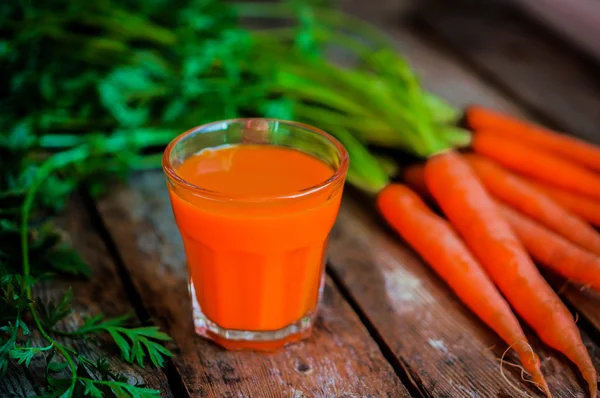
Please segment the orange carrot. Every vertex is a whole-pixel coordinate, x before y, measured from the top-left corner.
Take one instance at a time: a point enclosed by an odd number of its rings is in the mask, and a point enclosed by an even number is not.
[[[493,159],[504,166],[519,173],[547,183],[562,188],[600,200],[600,175],[574,163],[540,150],[529,147],[518,142],[487,131],[480,131],[473,138],[472,147],[475,152]]]
[[[518,354],[523,365],[543,391],[548,392],[548,388],[541,372],[539,359],[532,350],[517,320],[508,304],[448,222],[431,211],[418,196],[406,186],[399,184],[390,184],[378,194],[377,203],[380,211],[386,220],[425,260],[452,289],[457,295],[479,318],[496,332],[508,344],[513,347]]]
[[[550,152],[600,172],[600,147],[568,135],[558,133],[526,121],[519,120],[513,117],[479,106],[470,106],[466,112],[467,122],[476,132],[481,130],[492,131],[505,137],[517,140],[538,149]]]
[[[532,180],[527,180],[539,190],[543,192],[565,208],[595,226],[600,228],[600,201],[596,201],[582,195],[575,194],[571,192],[545,184]]]
[[[505,217],[520,240],[534,259],[558,274],[587,286],[600,290],[600,257],[593,254],[575,245],[531,219],[505,205],[498,203]]]
[[[540,274],[520,242],[464,158],[454,151],[447,151],[428,159],[425,168],[425,178],[429,190],[460,235],[514,309],[536,332],[545,343],[563,353],[576,364],[589,386],[590,396],[595,398],[597,394],[597,375],[573,318],[560,299]]]
[[[534,258],[559,274],[573,280],[600,290],[600,257],[575,245],[558,234],[549,230],[535,221],[501,203],[497,203],[503,210],[506,218],[516,234],[527,250]],[[431,199],[431,195],[425,183],[424,166],[420,164],[415,164],[405,169],[404,176],[407,185],[416,187],[415,191],[422,197]],[[482,172],[481,164],[491,163],[491,161],[476,155],[471,154],[465,156],[490,193],[500,199],[486,184],[486,173]],[[520,210],[520,204],[514,205],[515,200],[508,204]],[[534,203],[541,196],[536,192],[537,196],[531,199]],[[530,198],[522,197],[523,201],[527,202]],[[489,167],[500,168],[492,163]],[[586,225],[592,232],[597,233],[592,229]],[[544,209],[544,205],[537,207]],[[543,198],[541,202],[547,202]]]
[[[537,189],[522,178],[504,169],[493,161],[477,155],[466,155],[467,160],[489,193],[503,202],[529,216],[576,244],[600,256],[600,234],[586,222],[574,214],[562,207],[553,200]]]

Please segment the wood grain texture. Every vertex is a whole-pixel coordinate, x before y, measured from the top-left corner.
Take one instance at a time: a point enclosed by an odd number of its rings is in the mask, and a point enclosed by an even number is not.
[[[187,275],[182,243],[172,215],[165,182],[161,172],[137,174],[128,188],[119,190],[99,204],[100,212],[150,315],[174,337],[177,346],[170,347],[178,354],[172,359],[189,396],[240,396],[261,397],[298,396],[324,397],[339,396],[384,396],[405,397],[409,396],[392,369],[355,314],[328,280],[326,286],[324,300],[313,336],[306,341],[298,343],[272,354],[228,352],[194,334],[187,288]]]
[[[396,237],[386,232],[378,215],[363,210],[354,200],[346,197],[337,223],[331,237],[329,256],[331,266],[337,276],[347,288],[353,298],[407,371],[417,387],[427,396],[440,397],[468,396],[479,397],[508,397],[517,395],[508,382],[533,394],[538,394],[520,380],[520,369],[504,366],[505,380],[500,374],[499,359],[507,347],[469,311],[435,274]],[[586,393],[573,367],[560,355],[542,345],[529,333],[527,334],[542,359],[542,368],[555,397],[585,397]],[[596,366],[600,366],[599,349],[588,337],[584,336],[588,348],[595,359]],[[516,358],[511,354],[506,357],[515,364]]]
[[[595,329],[598,334],[596,335],[600,336],[600,292],[591,290],[591,289],[580,286],[569,285],[559,292],[575,307],[576,311],[588,321]]]
[[[401,0],[397,1],[383,0],[376,0],[374,5],[372,1],[354,0],[342,0],[340,3],[343,10],[372,24],[385,33],[392,39],[400,53],[406,57],[421,79],[423,86],[446,100],[450,103],[460,108],[476,103],[521,116],[526,116],[515,104],[498,93],[496,89],[487,83],[458,61],[447,48],[443,48],[430,41],[411,28],[407,21],[412,14],[415,5],[419,4],[419,0]]]
[[[600,123],[600,76],[597,68],[583,61],[580,55],[551,36],[540,31],[535,22],[525,18],[509,5],[508,1],[484,2],[464,0],[449,2],[435,2],[435,6],[422,9],[420,20],[430,26],[437,33],[439,38],[467,60],[492,78],[505,89],[540,112],[558,128],[600,144],[598,129]]]
[[[540,266],[541,271],[551,285],[565,300],[572,308],[575,317],[579,322],[582,318],[588,323],[579,323],[585,327],[589,326],[591,335],[595,338],[596,343],[600,345],[600,293],[582,285],[568,281],[561,277],[547,270]]]
[[[24,398],[38,395],[38,393],[32,384],[27,373],[23,369],[23,368],[13,363],[10,363],[7,372],[4,376],[0,378],[0,397],[11,398]]]
[[[111,317],[132,313],[133,309],[129,304],[115,266],[99,236],[94,232],[87,214],[80,200],[73,200],[69,205],[68,210],[57,222],[69,244],[78,252],[91,268],[93,277],[90,281],[73,278],[59,278],[38,283],[33,292],[33,297],[57,302],[69,287],[73,288],[74,298],[73,313],[57,324],[57,328],[68,331],[74,330],[83,323],[83,318],[102,313]],[[57,340],[67,342],[91,360],[107,358],[107,362],[116,373],[121,373],[127,376],[130,383],[143,383],[149,387],[163,390],[163,397],[172,397],[167,380],[162,370],[152,368],[150,364],[143,369],[136,365],[129,365],[120,361],[118,351],[112,341],[99,346],[90,342],[62,339]],[[45,380],[44,376],[45,356],[37,355],[31,363],[26,374],[22,367],[9,371],[8,376],[0,381],[0,396],[33,396],[44,392]],[[46,341],[37,335],[31,343],[36,346],[47,346]],[[32,381],[38,391],[33,391]],[[67,373],[61,376],[68,377]],[[134,316],[131,322],[135,322]]]

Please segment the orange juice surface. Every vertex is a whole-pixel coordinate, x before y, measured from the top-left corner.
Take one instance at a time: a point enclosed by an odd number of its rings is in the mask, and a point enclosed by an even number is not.
[[[333,169],[323,161],[297,150],[267,145],[233,145],[204,150],[188,159],[177,170],[177,174],[186,181],[198,187],[218,193],[215,197],[170,185],[170,193],[175,217],[183,237],[188,263],[192,298],[206,317],[221,328],[247,331],[275,331],[298,321],[315,310],[322,281],[326,241],[339,209],[342,187],[326,186],[316,192],[284,198],[277,196],[292,196],[303,190],[323,183],[333,175]]]

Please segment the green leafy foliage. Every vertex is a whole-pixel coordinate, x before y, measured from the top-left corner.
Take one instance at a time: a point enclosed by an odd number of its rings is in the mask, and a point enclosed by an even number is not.
[[[160,391],[155,389],[151,389],[139,384],[129,384],[125,376],[113,372],[110,368],[105,359],[100,359],[97,363],[81,357],[81,361],[76,373],[80,375],[91,371],[97,378],[91,378],[83,376],[78,376],[73,383],[70,379],[58,378],[47,374],[47,379],[50,390],[48,395],[44,398],[55,397],[104,397],[109,393],[116,397],[137,397],[141,398],[152,397],[160,397]],[[54,367],[62,371],[64,368],[53,362]]]
[[[77,381],[82,384],[85,388],[82,395],[100,398],[104,396],[103,391],[99,388],[104,386],[110,389],[113,394],[118,397],[125,397],[129,396],[133,398],[149,398],[160,397],[160,391],[155,389],[146,388],[141,386],[132,385],[124,382],[112,381],[100,381],[89,379],[81,378]]]
[[[112,371],[106,360],[92,361],[56,337],[90,339],[109,336],[120,349],[122,360],[142,366],[146,360],[160,367],[171,354],[162,344],[170,338],[153,326],[127,326],[127,316],[108,319],[101,315],[91,316],[75,331],[62,330],[60,321],[72,314],[73,293],[69,290],[56,302],[33,299],[32,289],[38,281],[57,275],[91,278],[91,270],[62,239],[63,234],[52,224],[52,217],[64,208],[72,191],[82,187],[94,196],[104,193],[108,183],[126,176],[130,171],[160,166],[160,150],[177,134],[193,126],[218,119],[261,116],[302,121],[324,127],[347,145],[351,157],[350,182],[371,193],[384,186],[394,165],[371,156],[364,144],[400,147],[418,155],[429,154],[451,143],[466,142],[464,131],[449,125],[457,119],[456,109],[422,89],[415,74],[382,35],[367,24],[328,8],[323,0],[232,4],[218,0],[108,0],[96,1],[50,0],[39,2],[10,1],[0,6],[0,74],[7,79],[0,92],[0,376],[11,363],[27,367],[32,361],[45,360],[48,397],[77,397],[81,396],[154,397],[160,392],[127,382],[127,378]],[[276,34],[245,29],[239,17],[277,18],[286,21]],[[342,67],[328,57],[330,50],[345,50],[357,64]],[[34,348],[30,341],[33,329],[47,344]]]
[[[41,321],[46,328],[53,328],[57,323],[59,321],[71,314],[73,310],[72,307],[73,292],[70,287],[57,304],[51,301],[46,304],[40,299],[38,299],[38,308],[37,308]]]
[[[23,364],[27,367],[29,367],[31,361],[35,355],[53,348],[53,345],[49,345],[44,347],[32,347],[28,345],[24,345],[26,346],[14,347],[9,353],[10,357],[16,360],[19,365]]]
[[[154,366],[160,367],[164,366],[164,357],[169,357],[173,354],[160,343],[170,340],[169,336],[162,332],[155,326],[139,327],[133,327],[129,328],[125,327],[125,322],[129,319],[128,315],[123,316],[111,319],[105,319],[101,314],[96,316],[86,319],[83,325],[75,331],[69,333],[69,336],[78,337],[88,337],[99,333],[106,332],[110,335],[121,351],[121,356],[127,362],[136,363],[143,368],[145,358],[148,357]]]

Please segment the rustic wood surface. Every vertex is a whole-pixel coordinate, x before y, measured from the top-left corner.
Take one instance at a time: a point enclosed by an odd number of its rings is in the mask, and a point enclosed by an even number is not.
[[[93,276],[90,281],[76,278],[64,278],[47,282],[40,282],[33,291],[33,297],[40,297],[43,301],[51,300],[57,303],[70,286],[73,290],[74,302],[73,313],[60,322],[57,326],[62,330],[74,330],[83,323],[83,318],[103,313],[108,317],[120,316],[132,312],[132,324],[139,323],[122,282],[114,261],[110,256],[104,243],[92,225],[90,216],[80,198],[75,198],[68,206],[69,210],[57,221],[57,225],[63,230],[69,244],[78,251],[84,261],[89,265]],[[164,371],[148,366],[144,369],[136,365],[124,364],[119,358],[119,352],[84,341],[71,340],[71,344],[80,352],[94,361],[104,357],[115,372],[127,375],[130,383],[144,383],[147,387],[164,390],[164,397],[173,397]],[[0,397],[31,397],[45,392],[38,388],[45,384],[44,380],[45,356],[38,355],[34,357],[26,373],[20,368],[11,370],[6,378],[0,379]],[[39,338],[37,345],[47,345],[43,339]]]
[[[173,348],[177,354],[173,360],[189,396],[305,396],[324,397],[349,395],[360,396],[378,395],[409,396],[359,319],[328,279],[317,324],[312,337],[308,340],[272,354],[227,352],[194,334],[187,288],[187,273],[182,242],[174,222],[162,172],[140,174],[133,178],[128,188],[121,189],[99,204],[100,212],[128,271],[151,317],[173,337],[177,346]]]
[[[580,313],[592,324],[595,331],[600,331],[600,293],[584,288],[586,287],[572,286],[568,286],[566,291],[561,294],[566,296],[576,309]]]
[[[11,363],[8,368],[7,373],[0,380],[0,392],[2,397],[12,398],[23,397],[29,397],[37,395],[38,393],[35,389],[28,376],[21,367],[17,367],[14,363]]]
[[[92,281],[69,279],[42,285],[36,294],[44,298],[55,298],[72,285],[77,299],[75,312],[63,326],[73,329],[85,316],[102,312],[112,316],[134,311],[134,321],[155,322],[175,339],[168,346],[176,355],[163,370],[123,365],[110,345],[101,348],[77,341],[78,348],[94,358],[108,356],[110,363],[133,379],[162,390],[165,397],[361,397],[365,396],[416,397],[518,397],[515,386],[533,396],[540,394],[521,380],[520,370],[505,364],[503,377],[498,359],[507,346],[466,309],[440,278],[383,224],[367,199],[348,189],[331,239],[326,290],[313,337],[272,354],[228,352],[193,334],[183,247],[173,220],[161,171],[135,175],[128,187],[120,187],[96,204],[75,200],[60,224],[94,272]],[[460,108],[475,102],[540,122],[600,143],[600,76],[588,60],[511,8],[506,0],[479,2],[471,0],[436,1],[402,0],[341,0],[342,8],[376,25],[390,35],[421,76],[424,86]],[[596,368],[600,370],[600,294],[550,278],[577,318]],[[530,330],[526,330],[534,348],[542,358],[542,367],[555,397],[587,397],[585,386],[574,367],[563,356],[540,343]],[[27,372],[12,366],[0,383],[0,397],[27,397],[42,393],[38,387],[40,363],[34,360]],[[505,358],[512,363],[518,362],[511,352]]]
[[[365,211],[366,206],[348,197],[343,204],[337,223],[331,238],[329,257],[332,269],[361,309],[424,395],[429,396],[478,396],[485,397],[512,396],[515,392],[509,383],[521,386],[519,368],[503,366],[506,379],[500,377],[499,359],[508,347],[468,311],[436,275],[391,233],[387,233],[376,213]],[[546,348],[530,333],[530,341],[535,350],[542,358],[542,369],[555,397],[585,397],[586,395],[572,366],[564,361],[562,356]],[[592,340],[584,335],[586,345],[600,367],[599,349]],[[506,359],[513,363],[519,362],[510,354]],[[538,395],[533,388],[529,394]]]
[[[558,40],[548,37],[536,23],[516,12],[509,1],[454,0],[449,2],[432,2],[436,5],[420,10],[417,22],[428,26],[437,33],[440,40],[510,95],[517,97],[556,127],[600,144],[598,129],[600,122],[600,76],[597,65],[591,65],[585,57]]]

